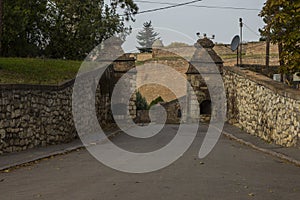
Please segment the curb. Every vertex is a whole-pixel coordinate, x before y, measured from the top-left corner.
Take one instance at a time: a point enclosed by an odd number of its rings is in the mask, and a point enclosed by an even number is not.
[[[242,139],[238,138],[235,136],[225,131],[223,131],[223,135],[231,140],[233,140],[240,143],[244,145],[252,148],[256,150],[272,156],[288,162],[293,164],[299,167],[300,167],[300,161],[293,158],[284,154],[280,153],[270,150],[259,147],[253,144]]]
[[[272,156],[288,162],[300,167],[300,161],[293,158],[284,154],[280,153],[270,150],[259,147],[251,143],[237,137],[223,130],[222,132],[224,136],[231,140],[232,140],[256,150]],[[14,168],[30,163],[42,160],[42,159],[49,158],[53,156],[56,156],[65,154],[73,152],[77,150],[85,148],[86,147],[82,144],[67,148],[66,149],[52,152],[46,155],[37,156],[37,157],[23,161],[0,167],[0,172],[13,168]],[[104,139],[98,142],[102,142],[108,139],[111,139],[123,131],[120,130],[116,130],[109,135]]]
[[[43,155],[37,156],[31,159],[27,159],[26,161],[15,162],[15,163],[3,166],[0,166],[0,172],[2,172],[6,170],[14,168],[31,163],[42,160],[42,159],[49,158],[55,156],[67,154],[75,151],[81,149],[85,148],[86,147],[82,144],[78,145],[76,145],[72,147],[67,148],[62,150],[54,151],[50,153]],[[107,136],[107,138],[105,138],[98,142],[102,142],[108,139],[110,139],[114,137],[120,133],[121,132],[123,132],[120,130],[116,130]]]

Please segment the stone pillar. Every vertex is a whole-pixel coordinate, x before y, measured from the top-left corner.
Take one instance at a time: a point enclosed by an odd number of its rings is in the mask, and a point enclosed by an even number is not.
[[[126,110],[127,108],[127,113],[125,113],[129,116],[130,115],[132,119],[135,119],[137,114],[136,113],[136,96],[135,92],[136,88],[136,74],[137,72],[135,68],[135,59],[126,54],[116,60],[113,65],[115,80],[115,84],[122,78],[125,80],[126,84],[123,88],[127,88],[118,95],[122,96],[126,96],[128,92],[133,93],[129,101],[129,105],[127,105]],[[122,117],[121,115],[118,117]],[[121,93],[124,92],[124,94]]]
[[[186,72],[188,81],[192,88],[196,97],[193,97],[192,92],[188,88],[187,95],[187,105],[185,117],[185,121],[191,122],[195,122],[200,120],[200,104],[206,100],[210,101],[211,97],[208,88],[208,83],[211,87],[210,88],[218,89],[218,85],[214,83],[214,76],[217,74],[222,74],[223,61],[216,53],[213,49],[214,45],[212,41],[207,38],[202,38],[204,39],[199,39],[195,45],[196,50],[190,63],[188,71]],[[216,109],[212,110],[212,115],[216,115]]]

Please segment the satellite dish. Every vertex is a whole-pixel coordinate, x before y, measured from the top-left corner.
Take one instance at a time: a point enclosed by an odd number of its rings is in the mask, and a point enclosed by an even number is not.
[[[233,51],[237,50],[240,44],[240,38],[237,34],[232,40],[231,45],[231,50]]]

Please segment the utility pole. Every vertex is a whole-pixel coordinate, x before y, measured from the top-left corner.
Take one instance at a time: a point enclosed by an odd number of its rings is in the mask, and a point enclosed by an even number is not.
[[[242,66],[242,60],[243,46],[242,44],[243,40],[243,22],[242,18],[239,19],[240,25],[240,51],[239,49],[240,53],[240,66]]]
[[[266,31],[266,68],[269,68],[270,62],[270,29],[271,31],[270,24],[270,18],[268,17],[265,19],[267,24]]]

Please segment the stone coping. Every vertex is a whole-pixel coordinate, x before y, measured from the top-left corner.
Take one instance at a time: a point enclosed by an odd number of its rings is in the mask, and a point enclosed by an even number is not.
[[[225,66],[222,68],[226,71],[229,71],[244,77],[260,85],[264,86],[269,89],[275,92],[277,94],[286,97],[296,100],[300,100],[300,90],[297,90],[289,87],[280,82],[275,81],[265,76],[249,70],[238,68],[240,67],[233,67]]]

